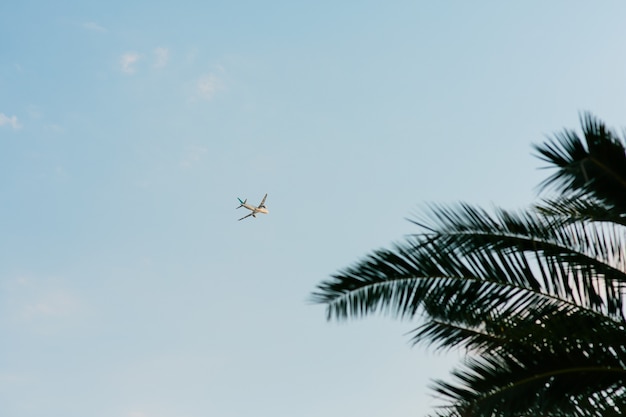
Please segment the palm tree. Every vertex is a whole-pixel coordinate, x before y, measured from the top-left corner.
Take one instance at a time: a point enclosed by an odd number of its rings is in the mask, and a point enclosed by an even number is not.
[[[622,141],[593,116],[586,114],[581,117],[583,138],[568,129],[535,148],[537,155],[555,170],[541,186],[557,190],[556,197],[547,199],[525,211],[486,210],[466,204],[431,206],[426,215],[411,221],[423,230],[389,249],[377,250],[362,260],[319,284],[312,300],[326,305],[328,318],[340,320],[382,312],[403,319],[419,319],[420,324],[412,331],[412,342],[426,344],[440,350],[461,349],[466,353],[464,361],[452,371],[451,381],[435,381],[433,388],[444,404],[433,415],[470,417],[493,416],[616,416],[626,412],[626,234],[626,152]]]

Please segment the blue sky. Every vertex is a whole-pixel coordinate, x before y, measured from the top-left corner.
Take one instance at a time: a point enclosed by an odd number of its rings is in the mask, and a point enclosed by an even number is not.
[[[445,377],[461,356],[436,354],[422,347],[410,348],[406,334],[414,325],[380,317],[349,323],[326,323],[323,307],[307,302],[317,283],[368,253],[416,231],[405,219],[429,203],[465,202],[521,208],[538,196],[536,186],[545,176],[530,146],[563,127],[577,128],[579,112],[589,110],[616,128],[626,127],[626,31],[623,24],[626,6],[619,1],[485,2],[276,2],[27,1],[0,4],[0,202],[3,212],[0,229],[0,415],[10,417],[98,417],[381,416],[422,416],[437,403],[428,387],[431,378]],[[267,192],[270,215],[238,222],[237,197],[258,201]]]

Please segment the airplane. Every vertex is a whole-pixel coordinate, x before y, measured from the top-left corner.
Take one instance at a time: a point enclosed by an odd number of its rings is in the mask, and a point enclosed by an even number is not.
[[[267,197],[266,193],[258,207],[247,203],[247,198],[243,201],[238,198],[238,199],[241,204],[236,209],[243,207],[252,211],[249,214],[239,219],[239,221],[251,216],[256,217],[257,213],[267,214],[268,210],[265,205],[265,201]]]

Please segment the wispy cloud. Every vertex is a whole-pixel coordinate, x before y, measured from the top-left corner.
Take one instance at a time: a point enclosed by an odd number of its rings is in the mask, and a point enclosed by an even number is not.
[[[158,47],[154,49],[155,59],[155,65],[153,65],[157,68],[165,67],[167,65],[169,58],[169,49],[164,47]]]
[[[60,317],[69,315],[75,311],[78,306],[78,302],[72,295],[65,291],[57,290],[40,295],[38,299],[31,303],[27,304],[23,307],[22,314],[22,318],[29,320],[46,317]]]
[[[188,146],[184,150],[181,162],[181,167],[185,168],[189,168],[198,163],[208,151],[207,147],[196,145]]]
[[[0,113],[0,126],[10,125],[13,129],[18,129],[22,127],[20,123],[18,121],[17,116],[14,115],[10,117],[4,114],[5,113]]]
[[[135,64],[140,60],[140,55],[134,52],[128,52],[123,54],[120,59],[121,71],[127,74],[134,74],[136,71]]]
[[[196,82],[196,87],[195,92],[197,96],[203,99],[209,100],[213,98],[217,91],[219,91],[222,87],[222,82],[218,77],[213,74],[209,73],[199,78]]]
[[[86,29],[91,31],[102,32],[107,32],[107,29],[98,24],[98,23],[90,21],[91,22],[86,22],[82,24],[82,27]]]
[[[22,373],[0,372],[0,387],[7,387],[14,386],[17,384],[21,385],[29,382],[33,380],[33,378],[30,374]]]
[[[55,124],[48,124],[44,126],[44,129],[49,132],[60,134],[65,132],[65,130],[62,126]]]
[[[28,116],[29,119],[38,120],[42,118],[43,116],[43,112],[40,106],[33,104],[29,104],[26,109]]]
[[[76,311],[80,309],[81,302],[73,293],[65,289],[59,288],[57,283],[45,280],[21,276],[12,281],[8,292],[11,296],[12,309],[14,313],[14,317],[20,321],[35,324],[41,324],[46,322],[51,319],[57,319],[73,316]]]

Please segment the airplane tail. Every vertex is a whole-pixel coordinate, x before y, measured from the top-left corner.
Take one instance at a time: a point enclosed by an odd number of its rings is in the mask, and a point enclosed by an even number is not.
[[[247,200],[246,198],[243,202],[239,197],[238,199],[240,203],[240,204],[237,208],[237,209],[243,207],[244,204],[246,204]]]

